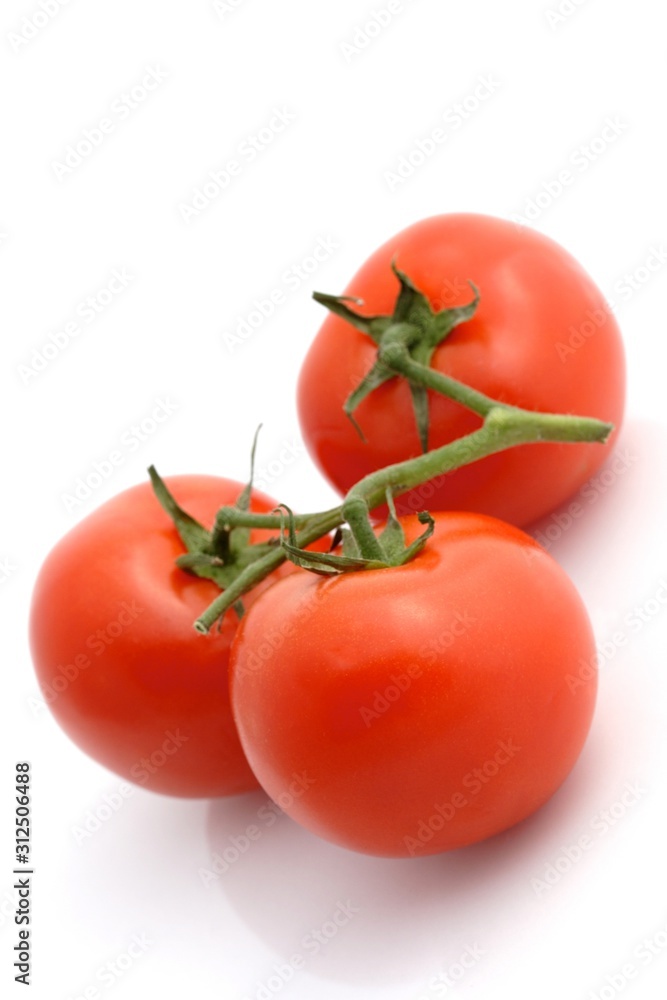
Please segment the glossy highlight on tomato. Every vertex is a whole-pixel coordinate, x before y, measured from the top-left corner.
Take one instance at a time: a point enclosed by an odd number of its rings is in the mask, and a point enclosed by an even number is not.
[[[474,843],[509,828],[539,809],[566,779],[582,751],[594,710],[597,682],[596,670],[589,671],[586,684],[571,683],[579,674],[581,662],[595,663],[595,644],[587,612],[571,580],[550,555],[522,531],[482,514],[449,512],[435,515],[435,534],[413,560],[401,566],[324,577],[302,572],[276,582],[244,616],[232,649],[230,676],[232,707],[245,753],[264,790],[275,800],[282,800],[297,775],[308,789],[287,806],[288,815],[314,833],[343,847],[378,856],[409,857],[441,852]],[[409,542],[422,530],[415,517],[401,519]]]
[[[463,305],[472,300],[471,281],[482,296],[474,318],[456,327],[434,353],[430,366],[500,401],[533,410],[598,418],[616,426],[607,443],[527,444],[485,458],[425,484],[397,499],[398,513],[423,510],[468,510],[489,514],[523,527],[551,511],[578,490],[609,456],[622,421],[625,392],[625,360],[619,328],[605,298],[577,261],[554,241],[525,227],[484,215],[463,213],[437,216],[416,223],[389,240],[368,259],[348,285],[345,294],[363,301],[363,315],[392,315],[398,289],[392,262],[427,296],[434,310]],[[302,432],[309,452],[325,476],[342,494],[374,470],[421,454],[409,385],[397,377],[372,391],[353,414],[365,437],[363,441],[343,410],[344,403],[374,363],[377,349],[371,338],[333,313],[326,318],[303,364],[298,387],[298,406]],[[444,396],[429,391],[430,428],[429,448],[437,448],[478,428],[482,419]]]

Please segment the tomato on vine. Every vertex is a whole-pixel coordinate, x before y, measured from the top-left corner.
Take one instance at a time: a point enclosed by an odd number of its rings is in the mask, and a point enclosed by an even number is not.
[[[622,420],[625,390],[624,354],[618,325],[599,289],[571,255],[546,236],[506,221],[478,214],[448,214],[426,219],[404,230],[377,250],[354,276],[343,297],[316,294],[315,298],[331,310],[303,363],[298,388],[298,407],[303,436],[311,455],[327,479],[343,494],[365,475],[465,436],[480,426],[480,416],[410,378],[408,368],[391,367],[387,339],[402,339],[412,365],[426,366],[503,403],[535,411],[586,415],[615,425],[616,430],[603,447],[584,442],[576,444],[539,444],[511,449],[439,476],[397,499],[398,511],[467,510],[490,514],[523,527],[552,510],[580,488],[608,457]]]
[[[82,750],[115,773],[152,791],[187,797],[208,797],[234,794],[259,787],[241,748],[231,714],[228,686],[228,659],[239,619],[231,612],[206,641],[192,629],[193,619],[220,591],[219,583],[229,582],[243,565],[272,548],[268,531],[207,532],[201,525],[213,523],[220,504],[235,504],[240,495],[246,498],[239,508],[268,513],[275,505],[274,501],[231,480],[207,475],[181,475],[162,482],[154,473],[154,481],[170,513],[163,511],[148,481],[116,495],[76,525],[50,552],[37,578],[31,607],[30,640],[35,669],[44,698],[61,727]],[[249,607],[268,584],[261,585],[244,599]]]
[[[329,578],[302,571],[275,583],[245,615],[233,645],[230,666],[232,706],[243,749],[264,790],[277,801],[297,775],[307,776],[308,789],[287,807],[288,815],[316,834],[346,848],[380,856],[407,857],[446,851],[490,837],[529,816],[551,797],[573,768],[589,731],[596,695],[595,673],[574,692],[570,681],[582,661],[594,662],[595,644],[587,613],[574,585],[552,557],[519,529],[484,515],[463,512],[435,514],[433,538],[420,540],[408,559],[361,571],[354,556],[343,557],[344,572]],[[417,542],[417,518],[400,518],[409,545]],[[329,559],[318,555],[311,565],[322,572]]]

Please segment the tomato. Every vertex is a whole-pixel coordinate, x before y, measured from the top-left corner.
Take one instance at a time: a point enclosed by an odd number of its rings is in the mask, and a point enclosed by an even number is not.
[[[350,282],[345,294],[363,300],[363,315],[392,315],[399,286],[390,266],[392,262],[425,294],[434,310],[468,304],[473,297],[469,281],[478,288],[482,299],[473,318],[456,327],[435,351],[430,366],[494,398],[528,409],[595,417],[619,427],[624,410],[625,364],[619,328],[601,293],[577,262],[555,242],[540,234],[507,221],[476,214],[450,214],[427,219],[405,229],[373,254]],[[303,364],[298,387],[298,408],[303,435],[310,453],[326,477],[342,494],[370,472],[421,453],[409,385],[396,377],[373,391],[355,410],[354,417],[363,432],[365,442],[343,411],[343,404],[373,365],[378,350],[372,339],[337,315],[328,315]],[[397,498],[397,510],[404,513],[421,510],[469,510],[490,514],[522,527],[552,510],[582,486],[608,456],[615,439],[614,433],[606,443],[524,445],[483,459]],[[430,448],[441,446],[480,427],[481,418],[451,400],[429,391]]]
[[[242,744],[250,764],[266,792],[303,826],[340,846],[379,856],[416,856],[449,850],[487,838],[523,820],[549,799],[571,771],[581,751],[591,723],[596,694],[595,643],[587,613],[573,583],[550,555],[519,529],[484,515],[465,512],[435,514],[435,534],[416,558],[404,565],[325,578],[303,572],[276,582],[246,614],[234,642],[230,664],[232,706]],[[416,537],[415,518],[402,519],[408,541]]]
[[[81,749],[115,773],[153,791],[190,797],[230,795],[259,787],[240,746],[231,713],[228,686],[229,651],[238,623],[233,611],[226,616],[221,630],[202,637],[193,628],[194,620],[220,592],[213,582],[190,575],[173,564],[185,549],[171,520],[162,510],[148,482],[120,493],[77,524],[50,552],[37,579],[31,607],[30,638],[35,669],[44,697],[62,728]],[[186,475],[165,480],[181,505],[208,528],[221,505],[234,505],[243,487],[231,480],[201,475]],[[254,490],[251,508],[258,512],[269,512],[276,504],[268,497]],[[266,540],[268,531],[252,532],[252,541]],[[261,586],[243,600],[249,606],[261,591]]]

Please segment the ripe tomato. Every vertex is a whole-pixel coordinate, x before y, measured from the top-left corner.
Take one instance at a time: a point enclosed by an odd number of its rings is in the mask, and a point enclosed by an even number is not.
[[[528,409],[594,417],[620,426],[624,406],[625,364],[619,329],[600,291],[574,259],[551,239],[509,222],[477,214],[453,214],[429,218],[402,231],[373,254],[351,281],[345,294],[363,300],[363,315],[392,315],[399,285],[391,269],[392,260],[428,298],[433,309],[461,306],[473,299],[469,281],[479,289],[482,299],[473,318],[455,328],[434,353],[431,366],[492,397]],[[364,434],[363,441],[343,411],[343,404],[375,362],[377,348],[370,337],[332,313],[325,321],[306,357],[299,380],[298,405],[302,432],[310,453],[326,477],[342,494],[370,472],[421,453],[409,385],[397,377],[375,389],[355,410],[354,417]],[[610,453],[616,434],[605,444],[541,444],[518,447],[483,459],[396,499],[399,512],[446,509],[484,512],[522,526],[543,516],[583,485]],[[448,399],[429,391],[430,427],[429,448],[439,447],[481,426],[481,418]]]
[[[194,632],[193,621],[220,592],[216,585],[175,567],[174,560],[185,550],[172,522],[159,505],[148,482],[118,494],[79,523],[52,549],[37,578],[31,609],[30,638],[35,668],[42,692],[58,722],[75,743],[97,761],[123,777],[157,792],[189,797],[230,795],[259,787],[240,746],[231,713],[228,688],[228,658],[238,622],[233,611],[225,617],[222,629],[204,637]],[[165,480],[180,504],[208,528],[219,506],[235,504],[243,486],[230,480],[201,475],[185,475]],[[254,490],[251,509],[264,513],[276,506],[270,498]],[[252,532],[252,541],[266,540],[268,531]],[[249,606],[263,587],[258,588],[243,600]]]
[[[274,583],[243,619],[231,652],[230,675],[233,710],[242,744],[253,771],[271,798],[292,801],[286,812],[311,831],[342,846],[378,856],[410,856],[440,852],[479,841],[512,826],[538,809],[561,785],[578,758],[590,726],[596,694],[594,638],[584,605],[568,576],[545,551],[520,530],[484,515],[465,512],[435,514],[435,535],[417,557],[403,566],[323,578],[303,572]],[[409,542],[416,537],[415,518],[401,519]],[[586,684],[579,680],[582,662],[586,664]]]

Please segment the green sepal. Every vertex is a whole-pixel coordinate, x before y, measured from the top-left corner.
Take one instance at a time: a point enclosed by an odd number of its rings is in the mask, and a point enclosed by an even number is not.
[[[393,321],[391,317],[378,316],[374,317],[366,317],[356,312],[349,307],[348,303],[363,304],[362,300],[348,296],[334,296],[323,293],[314,292],[312,296],[315,301],[324,306],[330,311],[370,337],[375,343],[379,344],[385,331]]]
[[[355,559],[360,558],[361,556],[358,544],[352,532],[349,527],[343,527],[341,530],[341,549],[343,556],[349,557]]]
[[[409,277],[397,267],[393,260],[390,267],[399,282],[400,288],[392,318],[392,323],[408,323],[416,326],[420,329],[425,329],[432,323],[432,319],[435,314],[426,296],[418,290]]]
[[[421,552],[429,538],[433,535],[435,528],[435,522],[429,512],[420,512],[417,516],[420,523],[428,525],[426,529],[412,544],[406,547],[404,531],[396,515],[392,491],[388,489],[386,495],[386,499],[389,511],[387,524],[379,537],[381,545],[387,556],[388,563],[393,566],[403,565],[411,560]]]
[[[426,387],[415,382],[409,381],[409,386],[412,398],[413,406],[422,452],[426,453],[428,450],[428,440],[430,424],[429,415],[429,408],[428,391]]]
[[[387,564],[383,562],[340,556],[329,553],[309,552],[283,541],[282,546],[288,558],[299,567],[321,575],[331,576],[340,574],[344,572],[358,571],[383,568],[387,568]]]
[[[162,507],[171,518],[187,551],[174,560],[177,567],[195,576],[213,581],[222,591],[228,589],[240,575],[256,562],[276,549],[280,540],[278,536],[259,543],[251,543],[251,528],[226,525],[220,515],[223,508],[219,511],[213,530],[208,531],[179,505],[153,466],[148,470],[155,494]],[[255,457],[259,427],[254,438],[251,454],[250,480],[238,497],[234,508],[247,514],[251,504]],[[240,600],[233,605],[238,615],[243,614],[243,604]]]
[[[294,523],[294,513],[288,506],[283,504],[278,508],[282,513],[287,515],[287,526],[281,533],[281,545],[288,559],[299,567],[321,575],[329,576],[338,575],[343,572],[357,571],[374,568],[384,568],[386,564],[364,559],[358,556],[336,555],[331,552],[325,553],[305,550],[299,546]],[[349,529],[343,528],[341,532],[344,546],[349,535]],[[350,544],[347,540],[348,551]]]
[[[402,526],[397,518],[392,491],[388,489],[386,492],[386,497],[389,513],[386,526],[379,536],[379,541],[383,550],[387,554],[387,559],[390,564],[394,564],[394,561],[399,559],[402,554],[405,550],[405,535]]]
[[[280,543],[288,559],[301,568],[325,576],[334,576],[346,573],[390,568],[403,565],[419,554],[434,531],[435,523],[429,512],[423,512],[418,515],[419,522],[428,525],[426,531],[410,545],[406,547],[404,531],[396,515],[392,492],[387,490],[389,513],[387,523],[377,539],[385,559],[381,560],[364,558],[359,555],[359,547],[349,527],[343,527],[337,534],[342,543],[342,554],[315,552],[307,551],[299,546],[294,524],[294,514],[285,504],[279,508],[286,516],[287,523],[283,522]]]
[[[183,543],[189,552],[200,552],[207,551],[211,543],[211,533],[180,507],[162,479],[157,472],[154,466],[150,466],[148,471],[155,495],[166,513],[170,516]]]
[[[392,261],[391,268],[399,283],[399,289],[392,316],[362,316],[351,308],[349,303],[362,304],[360,300],[346,296],[338,297],[316,292],[312,298],[371,338],[378,347],[378,358],[344,403],[344,411],[354,425],[360,437],[364,440],[363,431],[353,415],[357,407],[374,391],[392,378],[401,377],[381,361],[381,347],[391,342],[402,342],[414,361],[429,367],[436,349],[458,325],[472,319],[481,300],[476,286],[469,281],[474,297],[467,305],[434,311],[426,295],[419,290],[405,273]],[[425,453],[428,449],[429,423],[429,403],[428,390],[422,385],[408,381],[421,448]]]
[[[380,386],[396,376],[394,372],[378,360],[347,399],[344,405],[344,411],[353,424],[361,439],[365,441],[363,431],[355,419],[353,413],[363,400]]]
[[[426,530],[409,546],[405,550],[401,564],[405,564],[415,558],[423,549],[428,541],[434,533],[435,529],[435,521],[428,511],[424,511],[417,514],[419,522],[427,525]]]
[[[180,568],[195,575],[212,580],[222,589],[226,589],[240,573],[259,559],[273,551],[278,543],[278,538],[266,542],[248,546],[240,550],[226,562],[217,554],[197,553],[190,553],[179,556],[176,560],[176,565]]]

